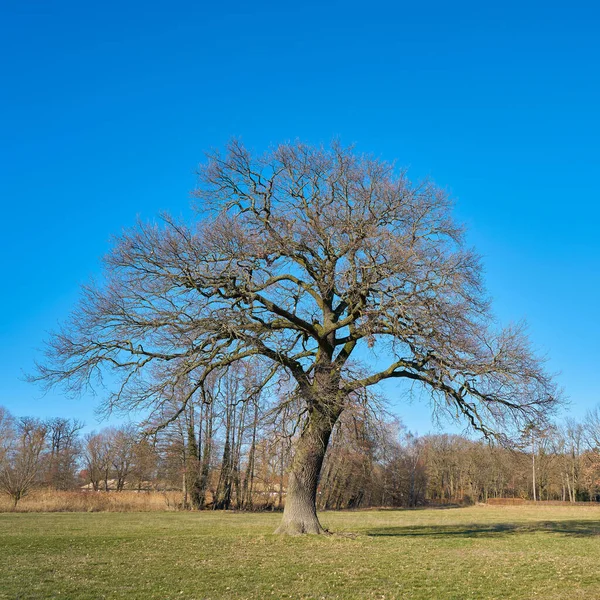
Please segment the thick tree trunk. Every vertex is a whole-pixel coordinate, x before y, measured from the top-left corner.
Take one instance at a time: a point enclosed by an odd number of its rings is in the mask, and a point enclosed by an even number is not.
[[[282,522],[275,533],[292,535],[325,533],[318,519],[316,511],[316,496],[321,468],[333,426],[339,414],[332,417],[313,409],[308,422],[296,444],[293,461],[289,474],[289,480]]]

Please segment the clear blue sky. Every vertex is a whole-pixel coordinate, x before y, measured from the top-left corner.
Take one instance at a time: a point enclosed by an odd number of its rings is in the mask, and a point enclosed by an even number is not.
[[[2,230],[0,316],[0,403],[16,414],[75,416],[94,426],[94,400],[66,401],[58,391],[41,398],[40,391],[19,379],[30,368],[48,331],[67,316],[81,285],[97,272],[111,235],[162,210],[187,214],[194,169],[206,149],[222,146],[230,136],[240,136],[247,145],[260,151],[273,143],[299,138],[309,142],[329,142],[333,137],[409,167],[413,179],[429,175],[456,198],[456,216],[469,226],[469,242],[483,255],[489,291],[501,323],[526,317],[535,346],[547,354],[572,403],[570,413],[578,417],[599,401],[598,382],[600,371],[599,327],[600,255],[598,176],[600,172],[600,12],[595,3],[511,2],[222,2],[38,2],[5,0],[0,3],[1,91],[0,103]],[[430,428],[427,406],[398,406],[407,426],[422,433]]]

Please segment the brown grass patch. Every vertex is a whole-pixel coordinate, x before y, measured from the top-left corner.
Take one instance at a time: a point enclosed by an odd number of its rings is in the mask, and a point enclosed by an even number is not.
[[[594,502],[574,502],[551,500],[539,500],[535,501],[521,498],[489,498],[487,504],[491,506],[520,506],[524,505],[537,506],[578,506],[599,507],[600,503]]]
[[[176,510],[181,509],[181,492],[176,491],[160,492],[155,491],[141,492],[130,491],[114,492],[35,490],[22,499],[14,510],[12,501],[8,496],[0,495],[0,512],[142,512]]]

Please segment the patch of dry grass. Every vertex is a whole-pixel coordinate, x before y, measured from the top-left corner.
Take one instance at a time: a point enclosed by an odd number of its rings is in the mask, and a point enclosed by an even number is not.
[[[173,491],[166,492],[146,491],[138,492],[132,491],[110,492],[37,490],[22,498],[14,510],[12,501],[8,496],[0,495],[0,512],[141,512],[175,510],[181,505],[181,492]]]

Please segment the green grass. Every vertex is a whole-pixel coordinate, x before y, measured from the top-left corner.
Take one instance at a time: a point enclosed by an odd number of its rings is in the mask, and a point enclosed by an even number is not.
[[[386,599],[399,598],[432,599],[600,598],[600,507],[474,507],[465,509],[323,513],[320,518],[327,528],[356,535],[279,537],[272,534],[280,518],[279,514],[187,513],[49,513],[0,514],[0,598],[20,599],[49,598],[98,599],[102,598],[155,599],[287,598],[302,599]]]

